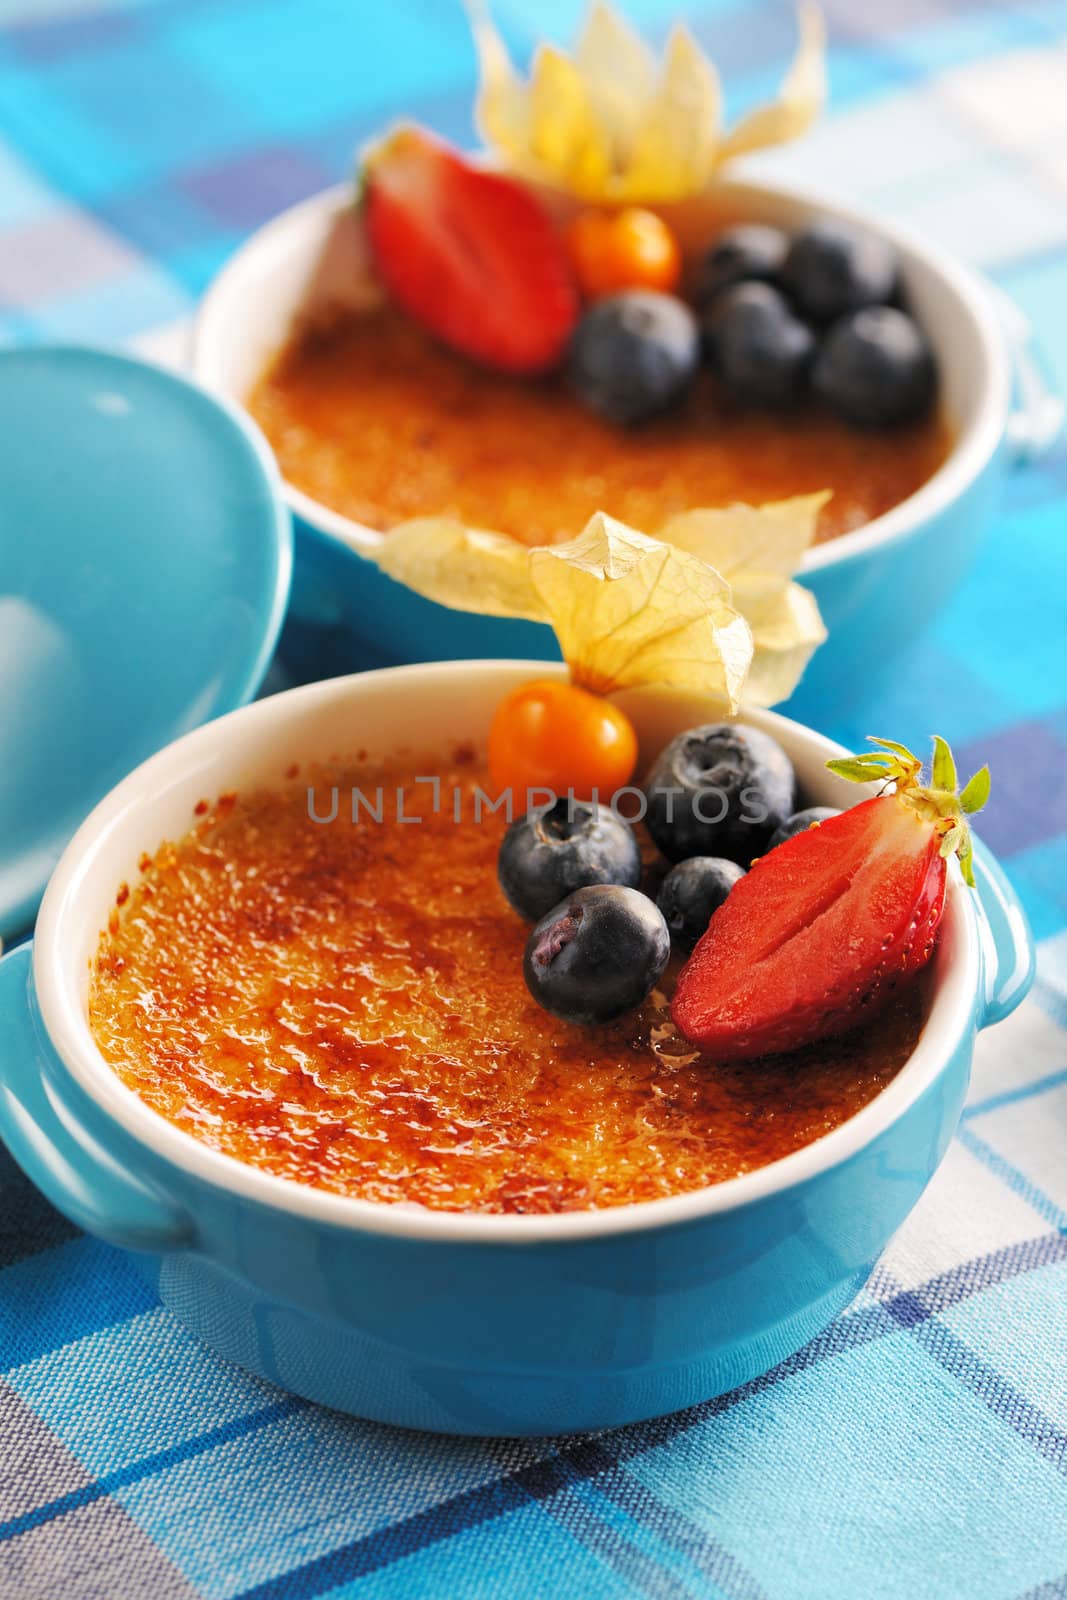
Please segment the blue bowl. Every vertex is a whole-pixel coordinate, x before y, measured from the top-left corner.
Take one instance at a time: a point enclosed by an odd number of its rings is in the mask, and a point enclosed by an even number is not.
[[[768,185],[723,181],[668,215],[689,248],[695,249],[726,221],[757,219],[795,228],[814,214],[834,216],[887,239],[898,251],[907,292],[935,347],[941,374],[942,401],[956,441],[947,461],[922,488],[874,522],[810,551],[798,576],[818,598],[829,633],[788,707],[789,713],[824,726],[868,691],[880,671],[890,671],[908,641],[935,615],[959,581],[994,517],[1008,463],[1046,448],[1058,431],[1063,408],[1045,392],[1027,350],[1022,318],[971,272],[931,246],[874,217],[826,199]],[[286,486],[296,521],[296,566],[285,652],[287,665],[303,678],[390,662],[530,656],[559,659],[554,637],[548,627],[446,610],[383,576],[372,560],[381,536]],[[298,315],[366,298],[366,262],[348,187],[308,200],[271,222],[244,245],[211,286],[197,319],[194,366],[204,381],[240,403]],[[1012,399],[1012,362],[1025,374],[1017,410]]]
[[[40,348],[0,353],[0,678],[4,685],[4,714],[0,722],[0,936],[15,934],[31,922],[47,878],[79,821],[122,775],[172,738],[253,696],[272,654],[288,598],[292,560],[290,523],[272,456],[248,418],[186,380],[130,357],[80,348]]]
[[[243,783],[277,781],[292,761],[307,763],[338,753],[339,727],[373,755],[449,747],[460,738],[483,739],[499,696],[538,669],[531,662],[410,667],[321,683],[262,701],[187,736],[126,779],[83,825],[49,885],[34,943],[0,962],[0,1135],[34,1183],[76,1224],[132,1252],[168,1307],[212,1349],[272,1382],[329,1406],[412,1427],[477,1434],[544,1434],[612,1426],[686,1407],[749,1380],[801,1347],[855,1296],[890,1237],[914,1206],[946,1149],[963,1103],[976,1031],[1006,1015],[1028,990],[1034,951],[1019,905],[996,864],[980,849],[976,895],[954,873],[933,972],[931,1009],[913,1058],[879,1097],[834,1132],[771,1166],[708,1189],[653,1202],[556,1216],[457,1215],[348,1199],[271,1176],[211,1150],[157,1115],[122,1084],[97,1052],[86,1018],[86,970],[121,880],[133,875],[140,852],[185,829],[197,799]],[[852,804],[856,791],[824,770],[834,745],[794,723],[762,712],[753,719],[784,742],[812,801]],[[708,710],[697,701],[659,695],[631,704],[646,757]]]

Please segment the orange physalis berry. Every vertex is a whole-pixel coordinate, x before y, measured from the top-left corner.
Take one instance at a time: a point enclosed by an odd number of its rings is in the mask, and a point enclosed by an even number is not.
[[[491,781],[498,794],[510,788],[516,808],[523,808],[528,789],[546,789],[563,798],[572,790],[577,799],[589,799],[595,789],[604,804],[631,779],[637,759],[637,737],[630,719],[608,700],[565,681],[539,680],[519,686],[505,697],[495,711],[488,738],[488,758]]]
[[[670,228],[657,213],[640,207],[629,207],[614,213],[598,209],[582,211],[568,226],[566,240],[574,275],[585,298],[591,301],[632,287],[671,292],[677,287],[681,275],[682,263],[680,248]]]

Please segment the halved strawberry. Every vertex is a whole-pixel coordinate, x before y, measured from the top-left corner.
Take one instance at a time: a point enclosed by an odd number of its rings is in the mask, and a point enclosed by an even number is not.
[[[401,127],[367,155],[363,170],[363,200],[368,234],[378,273],[391,296],[413,319],[457,350],[491,367],[515,373],[537,373],[560,362],[579,311],[564,244],[547,213],[529,191],[516,180],[472,167],[458,152],[418,127]]]
[[[957,795],[955,767],[946,743],[935,739],[932,787],[920,787],[921,763],[902,746],[876,740],[882,749],[828,765],[840,775],[862,781],[880,777],[896,784],[895,792],[870,799],[785,841],[760,859],[729,893],[679,977],[671,1009],[674,1022],[686,1038],[720,1060],[736,1060],[793,1049],[843,1031],[876,1012],[900,977],[923,966],[932,954],[945,900],[947,856],[958,853],[966,880],[973,883],[970,840],[963,813],[979,810],[988,795],[989,774],[983,767]]]

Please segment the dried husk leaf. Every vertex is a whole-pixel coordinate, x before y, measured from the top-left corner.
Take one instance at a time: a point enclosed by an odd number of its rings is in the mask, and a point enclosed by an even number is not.
[[[790,578],[814,535],[818,512],[828,497],[823,492],[756,507],[693,510],[670,519],[654,540],[599,512],[575,541],[531,550],[505,534],[467,527],[455,519],[426,517],[403,523],[383,538],[376,560],[383,571],[439,604],[489,615],[546,622],[553,626],[575,679],[598,691],[659,684],[719,694],[732,707],[742,696],[760,706],[777,703],[791,694],[815,648],[826,636],[815,598]]]
[[[654,195],[661,199],[678,199],[703,189],[711,179],[716,164],[721,110],[721,93],[717,74],[686,29],[677,26],[670,35],[661,82],[639,121],[625,175],[618,180],[619,197],[642,199]]]
[[[586,85],[591,109],[606,138],[613,170],[625,164],[629,160],[643,107],[654,92],[658,67],[652,52],[638,34],[602,0],[595,0],[574,52],[574,64]]]
[[[712,567],[685,552],[635,531],[599,512],[575,541],[530,551],[530,573],[575,681],[596,692],[607,693],[625,688],[664,685],[721,696],[730,711],[737,709],[752,656],[752,638],[747,624],[731,603],[729,585]]]
[[[655,203],[681,200],[704,189],[721,163],[743,153],[797,137],[817,118],[825,99],[824,28],[814,0],[801,5],[799,48],[776,101],[747,113],[729,133],[721,133],[721,97],[716,70],[683,28],[673,30],[660,73],[648,48],[603,0],[598,0],[572,57],[548,46],[538,51],[528,84],[517,74],[490,19],[486,0],[467,0],[482,70],[477,119],[483,136],[506,168],[589,201]]]
[[[658,530],[658,536],[696,555],[716,568],[732,587],[735,603],[753,623],[764,605],[773,605],[792,577],[815,538],[819,513],[830,497],[828,490],[755,506],[739,503],[722,508],[698,508],[674,516]]]
[[[730,584],[734,606],[744,615],[752,630],[755,652],[745,691],[746,700],[757,705],[773,705],[791,695],[815,649],[827,636],[815,598],[810,592],[790,580],[814,540],[819,512],[830,496],[826,491],[754,507],[740,503],[724,508],[696,509],[671,518],[659,535],[711,564]]]
[[[777,100],[766,106],[756,108],[744,116],[726,136],[719,149],[719,161],[723,162],[753,151],[796,139],[806,132],[820,114],[826,98],[825,29],[821,12],[813,0],[806,0],[799,9],[800,40],[796,56],[782,84]]]
[[[383,538],[376,559],[381,570],[418,593],[445,606],[495,616],[546,620],[532,583],[528,549],[507,535],[471,528],[456,520],[443,517],[422,517],[398,525]]]
[[[551,47],[541,46],[535,59],[530,86],[531,111],[528,153],[535,170],[552,170],[567,187],[579,193],[596,193],[608,182],[612,164],[611,136],[595,114],[589,89],[573,60]]]
[[[702,560],[597,513],[577,540],[530,550],[505,535],[474,529],[448,518],[422,518],[400,525],[383,538],[376,558],[382,570],[426,597],[453,608],[550,623],[575,681],[599,693],[654,685],[682,688],[720,697],[729,711],[738,706],[753,653],[752,635],[747,623],[731,602],[729,584]]]
[[[757,621],[749,618],[755,649],[745,689],[745,698],[748,703],[760,706],[773,706],[788,698],[799,681],[813,652],[828,637],[814,595],[797,583],[789,583],[776,599],[764,606]]]

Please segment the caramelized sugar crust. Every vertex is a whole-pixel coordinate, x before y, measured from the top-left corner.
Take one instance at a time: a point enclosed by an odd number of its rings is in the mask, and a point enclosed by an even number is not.
[[[501,898],[494,871],[503,817],[473,818],[482,772],[460,753],[442,776],[441,810],[435,815],[426,762],[384,775],[355,767],[315,781],[315,814],[328,816],[335,782],[339,815],[329,824],[310,821],[306,776],[199,807],[186,836],[143,861],[139,882],[121,888],[90,981],[90,1024],[100,1049],[124,1082],[155,1110],[211,1147],[265,1170],[338,1193],[383,1202],[407,1201],[447,1211],[546,1212],[610,1206],[698,1189],[764,1165],[831,1130],[871,1100],[907,1061],[921,1029],[923,1000],[916,984],[901,992],[875,1027],[787,1056],[727,1068],[697,1054],[671,1029],[663,991],[618,1024],[584,1030],[540,1011],[524,987],[520,961],[528,928]],[[373,804],[383,784],[382,823],[350,820],[353,785]],[[397,822],[393,793],[404,788],[404,814],[421,822]]]
[[[818,540],[831,539],[880,515],[918,489],[944,461],[951,444],[947,428],[935,418],[887,431],[854,430],[812,406],[784,414],[738,408],[704,375],[682,409],[634,429],[620,429],[597,418],[576,399],[559,376],[533,381],[492,374],[447,351],[396,311],[385,308],[295,340],[259,380],[248,406],[271,442],[287,480],[317,501],[374,529],[385,530],[412,516],[443,514],[505,532],[533,546],[574,537],[598,509],[653,535],[674,512],[743,500],[754,504],[830,487],[834,496],[821,513]]]

